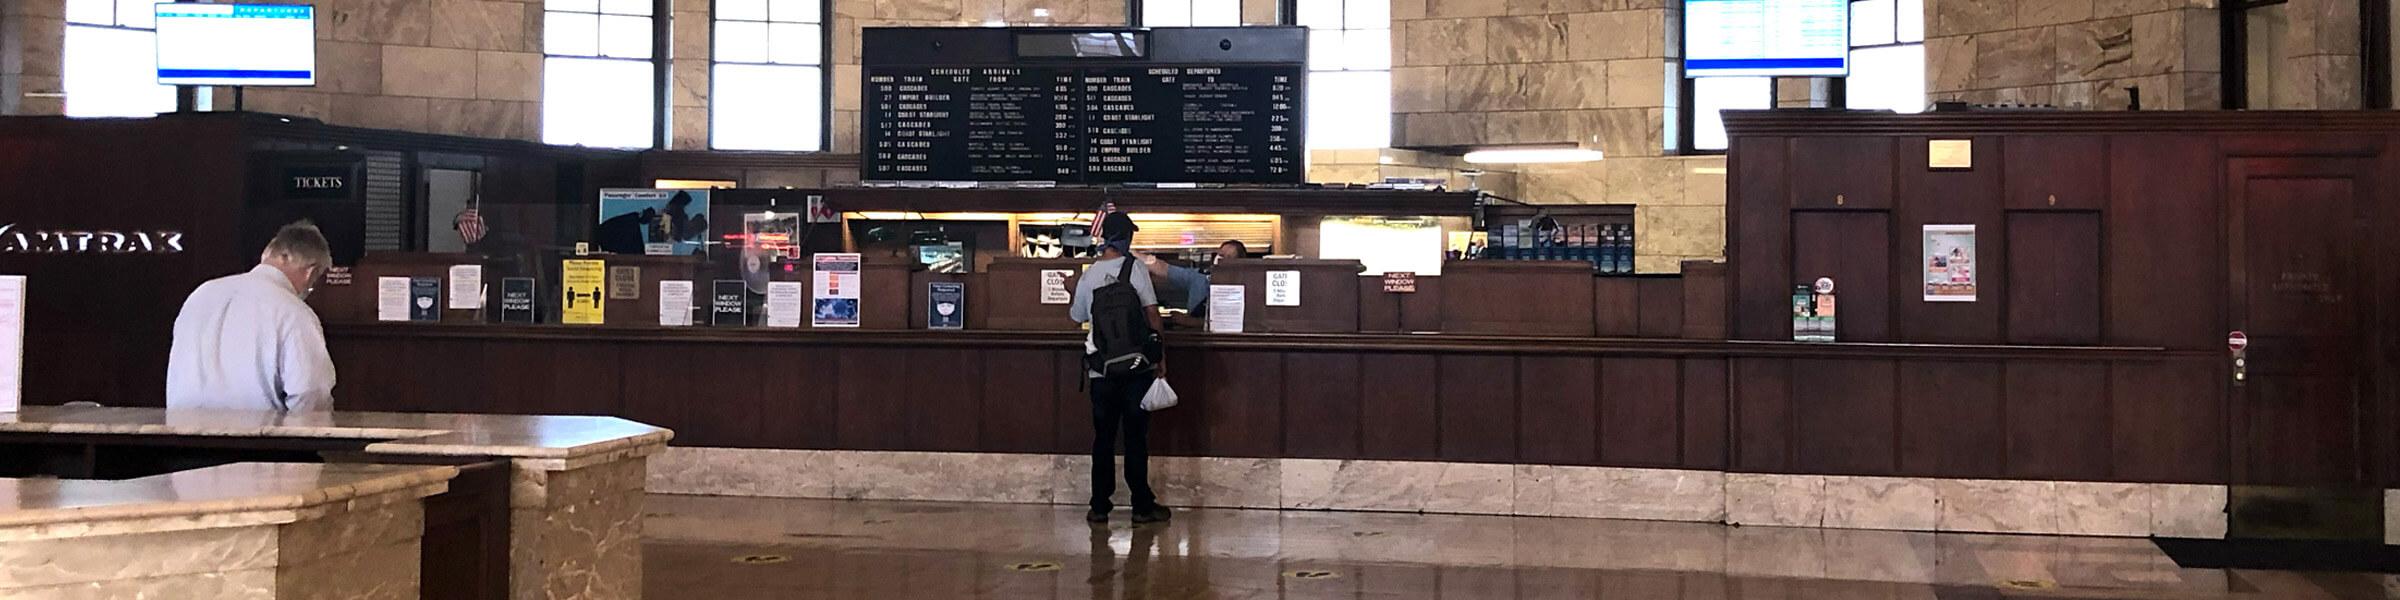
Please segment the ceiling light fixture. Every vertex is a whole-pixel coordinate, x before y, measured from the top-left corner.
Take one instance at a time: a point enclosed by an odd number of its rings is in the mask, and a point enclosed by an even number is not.
[[[1474,150],[1466,153],[1463,159],[1468,163],[1481,164],[1545,164],[1590,162],[1603,160],[1605,156],[1602,150],[1571,145],[1539,147],[1505,147]]]

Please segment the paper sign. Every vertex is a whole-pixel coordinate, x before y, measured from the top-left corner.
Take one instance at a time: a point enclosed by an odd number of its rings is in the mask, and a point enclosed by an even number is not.
[[[1924,225],[1923,230],[1923,255],[1920,267],[1924,269],[1924,281],[1923,300],[1929,302],[1973,302],[1977,300],[1976,245],[1975,225]]]
[[[354,284],[354,272],[351,267],[343,266],[332,266],[327,269],[324,279],[324,284],[330,286],[349,286]]]
[[[22,385],[24,324],[27,277],[19,275],[0,276],[0,413],[18,412],[21,403]]]
[[[815,255],[813,263],[814,291],[811,316],[812,327],[858,327],[860,323],[860,275],[861,255],[853,253],[821,253]]]
[[[605,307],[603,297],[606,276],[604,260],[563,260],[561,274],[562,287],[561,304],[561,322],[568,324],[601,324],[605,322]]]
[[[409,305],[410,279],[406,277],[377,277],[377,321],[405,321],[409,319]]]
[[[535,321],[535,279],[527,277],[503,277],[503,288],[501,296],[501,322],[529,324]]]
[[[440,320],[439,297],[441,290],[441,282],[439,277],[411,277],[410,283],[409,319],[413,321],[436,321]]]
[[[1385,293],[1416,293],[1416,274],[1411,272],[1395,272],[1387,272],[1383,275],[1382,288]]]
[[[965,296],[965,284],[961,282],[937,282],[928,282],[927,325],[929,329],[939,329],[956,330],[964,328]]]
[[[1265,306],[1300,306],[1300,272],[1291,270],[1266,272],[1266,291]]]
[[[1040,271],[1041,283],[1041,304],[1049,305],[1068,304],[1072,301],[1072,292],[1067,287],[1067,282],[1077,271],[1069,269],[1044,269]]]
[[[711,316],[710,322],[712,326],[728,326],[735,327],[748,325],[746,311],[748,293],[745,280],[715,280],[712,285]]]
[[[457,310],[475,310],[483,308],[484,296],[481,265],[455,265],[448,268],[448,298],[447,308]]]
[[[767,312],[767,326],[774,327],[796,328],[800,325],[803,308],[803,283],[794,281],[768,281],[765,308]]]
[[[664,326],[688,326],[693,324],[693,282],[686,280],[662,280],[659,284],[658,300],[659,304],[659,325]]]
[[[1246,287],[1238,285],[1210,285],[1209,289],[1208,312],[1208,331],[1218,333],[1241,333],[1244,327],[1244,313],[1246,302]]]

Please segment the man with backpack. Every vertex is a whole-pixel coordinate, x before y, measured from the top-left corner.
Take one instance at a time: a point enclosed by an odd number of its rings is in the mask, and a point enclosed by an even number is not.
[[[1156,293],[1148,270],[1138,267],[1129,247],[1137,227],[1126,213],[1112,211],[1103,216],[1098,233],[1102,241],[1099,257],[1078,280],[1070,309],[1070,317],[1089,326],[1085,358],[1095,432],[1091,465],[1092,498],[1086,521],[1105,524],[1112,507],[1110,498],[1115,489],[1114,448],[1121,430],[1125,449],[1125,477],[1133,505],[1132,521],[1138,524],[1167,521],[1172,513],[1157,502],[1147,476],[1148,413],[1139,405],[1155,379],[1166,376],[1162,349],[1156,333],[1163,328]]]

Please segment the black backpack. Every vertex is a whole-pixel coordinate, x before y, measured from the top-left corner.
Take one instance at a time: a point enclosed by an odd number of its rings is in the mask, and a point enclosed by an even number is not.
[[[1129,280],[1135,259],[1130,256],[1121,257],[1121,268],[1116,281],[1094,289],[1090,307],[1092,348],[1096,349],[1085,357],[1088,370],[1107,377],[1148,373],[1155,367],[1155,360],[1148,353],[1156,337],[1144,312],[1148,309]]]

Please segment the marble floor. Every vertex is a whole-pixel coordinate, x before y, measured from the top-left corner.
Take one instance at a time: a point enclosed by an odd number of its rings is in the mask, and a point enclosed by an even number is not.
[[[1056,506],[652,496],[647,506],[645,583],[649,599],[975,598],[980,599],[1386,599],[1627,598],[1689,600],[1835,598],[1902,599],[2005,598],[2400,599],[2400,580],[2386,575],[2179,568],[2146,540],[1737,527],[1706,524],[1548,518],[1243,510],[1186,510],[1168,524],[1132,527],[1121,509],[1106,527],[1088,525],[1077,508]]]

